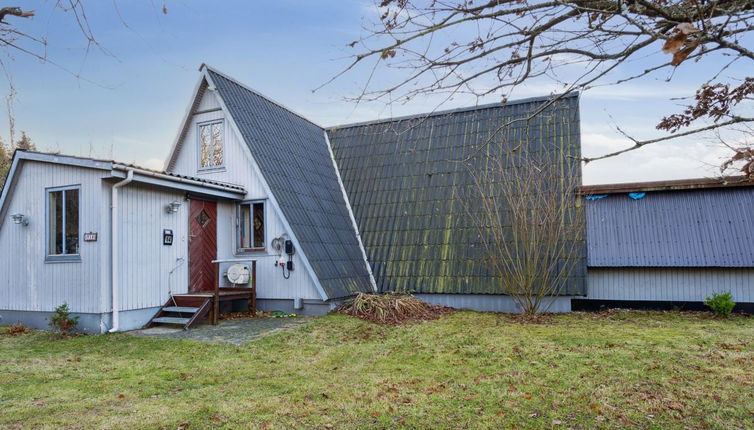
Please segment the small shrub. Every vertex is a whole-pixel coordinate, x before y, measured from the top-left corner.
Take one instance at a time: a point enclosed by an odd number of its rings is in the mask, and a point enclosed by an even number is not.
[[[428,320],[437,318],[447,313],[454,312],[452,308],[432,305],[410,295],[391,293],[379,295],[361,293],[351,300],[347,301],[335,310],[337,312],[374,322],[385,324],[399,324],[414,320]]]
[[[12,336],[22,335],[30,332],[32,330],[21,323],[20,322],[10,326],[7,331],[7,335],[8,334]]]
[[[49,324],[53,331],[65,336],[71,334],[76,328],[79,318],[78,316],[72,317],[70,315],[70,310],[66,302],[57,307],[50,319]]]
[[[707,297],[704,303],[707,306],[718,316],[725,317],[729,316],[735,306],[735,303],[732,299],[732,295],[729,291],[724,293],[714,293],[711,297]]]

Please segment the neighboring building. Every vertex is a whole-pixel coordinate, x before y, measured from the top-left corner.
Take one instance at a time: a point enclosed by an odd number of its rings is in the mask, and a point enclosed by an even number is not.
[[[671,308],[702,309],[705,298],[715,293],[731,292],[740,309],[754,312],[754,183],[738,178],[700,179],[605,185],[584,186],[581,191],[586,197],[588,260],[588,287],[586,299],[573,302],[576,309],[595,309],[602,306],[615,307]]]

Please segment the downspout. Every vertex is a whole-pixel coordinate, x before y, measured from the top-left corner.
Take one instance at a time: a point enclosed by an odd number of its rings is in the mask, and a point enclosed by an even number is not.
[[[112,327],[109,331],[110,333],[119,331],[119,306],[118,299],[119,293],[118,276],[119,272],[118,268],[119,258],[119,245],[118,241],[119,237],[118,226],[119,226],[118,217],[118,192],[120,188],[132,182],[134,173],[133,168],[127,168],[127,177],[123,180],[113,185],[111,192],[111,276],[112,298]]]

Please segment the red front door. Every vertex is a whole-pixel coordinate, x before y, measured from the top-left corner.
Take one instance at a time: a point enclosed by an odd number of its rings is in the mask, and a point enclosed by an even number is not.
[[[212,262],[217,256],[217,207],[216,202],[191,199],[189,215],[189,293],[210,292],[214,290],[215,277],[217,276],[216,267]]]

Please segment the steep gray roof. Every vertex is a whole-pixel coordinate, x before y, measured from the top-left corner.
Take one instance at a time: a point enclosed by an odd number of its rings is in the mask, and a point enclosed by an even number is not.
[[[359,292],[371,292],[370,278],[338,179],[323,129],[313,123],[208,67],[208,74],[242,135],[300,245],[320,282],[328,299],[347,297]]]
[[[750,186],[724,188],[647,192],[642,198],[633,199],[624,192],[609,194],[602,198],[586,201],[587,217],[588,265],[594,267],[754,267],[754,187]]]
[[[509,150],[526,141],[529,150],[548,152],[556,164],[579,174],[580,135],[577,93],[559,98],[539,98],[440,112],[424,115],[335,127],[328,131],[333,151],[380,291],[408,290],[420,293],[481,294],[502,294],[500,282],[482,263],[483,246],[479,237],[479,229],[467,211],[481,208],[466,208],[463,199],[474,182],[470,171],[459,161],[471,156],[483,163],[488,150]],[[583,240],[575,243],[580,255],[578,268],[561,292],[565,294],[585,294],[586,249]]]

